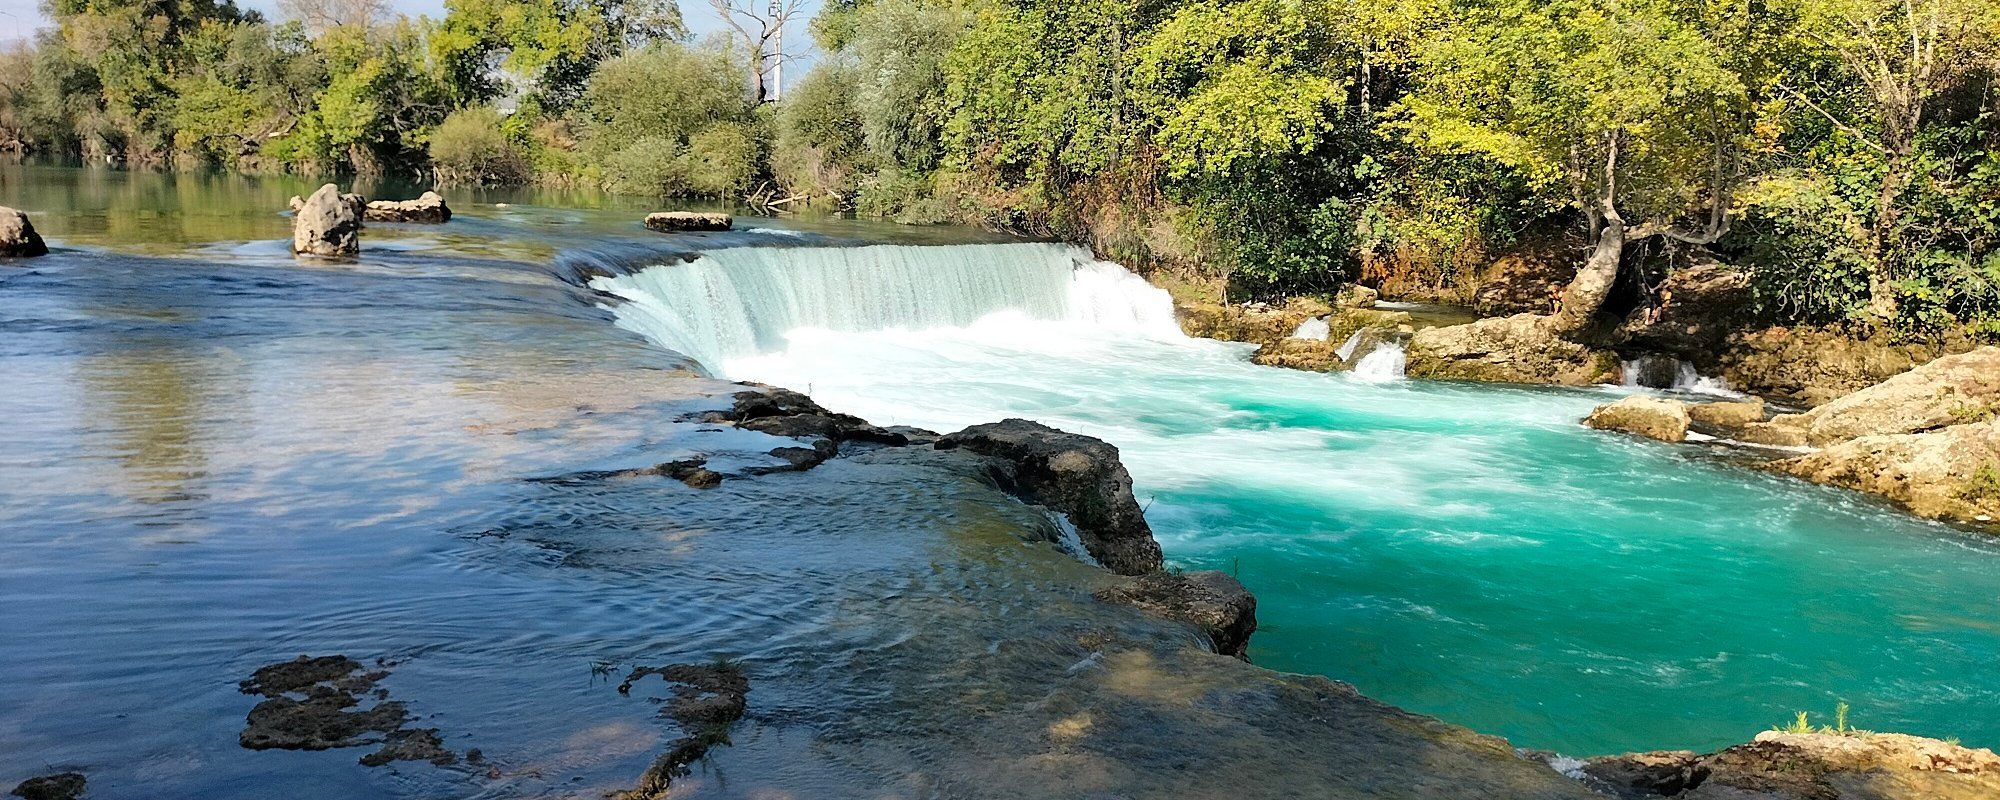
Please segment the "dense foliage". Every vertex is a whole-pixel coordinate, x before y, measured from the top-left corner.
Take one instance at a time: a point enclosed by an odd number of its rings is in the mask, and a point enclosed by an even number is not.
[[[1120,259],[1224,275],[1244,295],[1323,290],[1361,275],[1409,287],[1465,285],[1501,251],[1534,245],[1610,271],[1714,257],[1751,269],[1762,309],[1775,321],[1888,323],[1906,334],[2000,334],[2000,0],[829,0],[812,24],[816,64],[775,102],[760,102],[749,63],[783,63],[741,42],[690,42],[675,5],[654,0],[449,0],[443,20],[384,20],[369,0],[285,0],[289,21],[275,25],[217,0],[52,0],[54,27],[27,49],[0,54],[0,148],[275,169],[428,171],[442,181],[582,181],[634,193],[731,197],[845,209],[910,221],[966,221],[1085,241]]]

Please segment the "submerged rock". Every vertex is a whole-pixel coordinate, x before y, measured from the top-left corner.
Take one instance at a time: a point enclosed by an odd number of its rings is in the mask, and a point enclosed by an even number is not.
[[[354,206],[341,195],[335,185],[330,183],[324,185],[302,204],[295,217],[292,250],[295,254],[328,257],[348,257],[358,253],[361,218]]]
[[[0,206],[0,257],[16,258],[41,256],[48,254],[48,249],[25,213],[9,207]]]
[[[672,689],[672,696],[665,700],[660,716],[677,723],[683,733],[645,771],[634,789],[613,794],[614,800],[655,800],[668,797],[672,780],[691,774],[690,766],[716,745],[728,744],[727,730],[745,714],[750,685],[746,676],[734,666],[720,663],[709,665],[676,664],[663,667],[637,667],[618,686],[619,694],[629,694],[637,682],[651,676],[661,677]]]
[[[1589,385],[1614,381],[1620,373],[1621,365],[1615,352],[1582,345],[1559,336],[1539,317],[1529,313],[1507,317],[1489,318],[1462,325],[1429,328],[1415,332],[1408,349],[1407,374],[1413,377],[1501,382],[1570,385]]]
[[[1639,435],[1667,442],[1680,442],[1685,440],[1690,421],[1688,405],[1679,401],[1645,395],[1632,395],[1597,408],[1584,420],[1584,424],[1595,429],[1617,431]]]
[[[1772,462],[1771,469],[1819,483],[1867,492],[1887,498],[1926,518],[1988,524],[2000,518],[2000,420],[1958,426],[1923,433],[1868,436],[1843,442],[1804,456]]]
[[[733,229],[733,219],[729,214],[706,212],[659,212],[648,215],[644,221],[645,227],[658,232],[672,233],[685,232],[725,231]]]
[[[1986,420],[2000,413],[2000,347],[1989,346],[1965,354],[1943,357],[1872,386],[1834,400],[1802,414],[1781,415],[1771,420],[1771,427],[1796,430],[1796,438],[1772,431],[1773,437],[1795,438],[1807,445],[1824,446],[1865,436],[1915,433]]]
[[[416,199],[400,201],[377,200],[367,203],[363,212],[364,221],[371,222],[414,223],[437,224],[450,221],[452,214],[443,197],[434,191],[426,191]]]
[[[1194,626],[1208,637],[1217,653],[1247,660],[1248,641],[1256,628],[1256,598],[1232,576],[1219,571],[1201,571],[1181,574],[1155,572],[1140,576],[1130,582],[1096,592],[1094,596],[1101,601],[1132,606],[1157,615]]]
[[[1004,468],[994,476],[1011,492],[1065,514],[1090,556],[1111,570],[1128,576],[1160,571],[1163,557],[1132,491],[1132,482],[1115,446],[1093,437],[1069,433],[1027,420],[1012,419],[974,426],[938,439],[937,449],[962,449],[998,460]]]
[[[1903,735],[1860,732],[1830,733],[1792,733],[1768,731],[1747,743],[1702,756],[1684,752],[1641,753],[1590,759],[1581,770],[1587,781],[1625,798],[1675,797],[1684,800],[1970,800],[2000,797],[2000,758],[1988,749],[1971,749],[1933,739]]]
[[[75,771],[29,778],[13,788],[11,795],[29,800],[75,800],[81,797],[87,785],[87,778],[82,774]]]
[[[364,766],[380,766],[397,760],[423,760],[442,765],[456,763],[456,756],[443,748],[436,729],[404,729],[409,717],[404,704],[386,699],[386,692],[376,689],[376,683],[388,674],[382,670],[369,671],[360,663],[345,656],[303,657],[262,667],[240,685],[240,691],[266,698],[251,709],[238,742],[246,749],[321,750],[377,744],[382,748],[359,759]],[[372,707],[360,708],[366,696],[376,701]]]

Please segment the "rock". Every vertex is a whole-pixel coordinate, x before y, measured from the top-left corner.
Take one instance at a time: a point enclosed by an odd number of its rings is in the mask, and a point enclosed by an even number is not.
[[[1065,432],[1027,420],[1009,419],[1001,422],[972,426],[937,440],[937,449],[962,449],[998,460],[1004,468],[994,476],[1011,492],[1065,514],[1089,554],[1105,567],[1123,575],[1140,575],[1161,570],[1162,552],[1133,494],[1131,477],[1120,460],[1117,448],[1099,439]]]
[[[46,244],[36,231],[25,213],[9,207],[0,206],[0,257],[17,258],[42,256],[49,252]]]
[[[1488,269],[1486,278],[1474,294],[1472,304],[1475,310],[1483,316],[1502,316],[1520,314],[1547,314],[1555,311],[1556,301],[1566,286],[1574,279],[1579,260],[1578,256],[1553,247],[1547,247],[1502,255]]]
[[[86,787],[87,779],[83,774],[75,772],[61,773],[31,778],[20,783],[11,791],[11,795],[31,800],[75,800],[81,797]]]
[[[379,751],[362,756],[360,764],[379,767],[398,760],[424,760],[440,765],[456,764],[457,756],[443,749],[437,729],[405,729],[410,718],[403,703],[389,700],[385,691],[376,689],[377,682],[388,675],[385,671],[367,671],[361,663],[345,656],[303,657],[262,667],[240,685],[240,691],[265,697],[249,713],[239,743],[251,750],[281,749],[313,751],[381,743]],[[376,701],[371,707],[361,708],[364,699],[372,697]]]
[[[1892,344],[1889,336],[1875,335],[1858,338],[1833,329],[1773,327],[1730,333],[1717,356],[1715,372],[1739,390],[1800,405],[1816,406],[1878,383],[1947,354],[1971,351],[1977,344],[1957,337],[1931,344]]]
[[[378,200],[367,203],[363,213],[364,220],[370,222],[416,223],[437,224],[451,220],[451,212],[443,197],[434,191],[426,191],[418,199],[401,201]]]
[[[1779,416],[1771,421],[1773,426],[1799,430],[1806,445],[1823,446],[1865,436],[1914,433],[1985,420],[2000,414],[2000,347],[1989,346],[1965,354],[1943,357],[1872,386],[1824,404],[1805,413]]]
[[[295,254],[328,257],[349,257],[358,253],[361,218],[352,204],[344,199],[334,184],[326,184],[314,193],[300,208],[295,217],[292,249]]]
[[[1677,795],[1694,782],[1693,769],[1701,756],[1691,751],[1655,751],[1593,758],[1586,761],[1581,771],[1593,785],[1607,788],[1621,798],[1645,798]]]
[[[735,393],[732,397],[732,407],[725,411],[709,412],[702,417],[705,421],[734,424],[738,427],[778,436],[834,444],[858,443],[897,447],[906,446],[910,441],[908,434],[874,426],[859,417],[828,411],[803,394],[782,388],[766,388]]]
[[[1614,381],[1620,373],[1620,361],[1614,352],[1578,344],[1556,334],[1540,321],[1547,319],[1528,313],[1507,317],[1489,318],[1462,325],[1427,328],[1416,332],[1408,347],[1407,374],[1413,377],[1563,385],[1589,385]]]
[[[1680,442],[1685,440],[1690,418],[1687,404],[1680,401],[1646,395],[1632,395],[1595,409],[1583,423],[1589,427],[1635,434],[1667,442]]]
[[[1143,575],[1130,582],[1094,593],[1099,601],[1132,606],[1156,615],[1194,626],[1208,637],[1217,653],[1247,660],[1247,644],[1256,627],[1256,599],[1236,579],[1221,571],[1200,571],[1181,574],[1158,572]]]
[[[1262,345],[1253,355],[1251,360],[1256,364],[1301,370],[1325,372],[1338,370],[1346,366],[1338,355],[1339,343],[1329,340],[1292,338],[1286,338]]]
[[[340,201],[352,209],[357,218],[365,220],[368,202],[362,195],[351,193],[340,194]],[[295,214],[304,208],[306,200],[296,195],[289,199],[289,208]]]
[[[1876,494],[1900,504],[1922,517],[1986,524],[2000,518],[2000,420],[1975,424],[1959,425],[1924,433],[1868,436],[1843,442],[1804,456],[1772,462],[1768,468],[1818,483]]]
[[[1414,324],[1413,317],[1408,312],[1354,308],[1338,310],[1326,316],[1329,331],[1327,340],[1337,345],[1343,344],[1357,332],[1373,329],[1395,331]]]
[[[1713,263],[1705,263],[1670,271],[1658,288],[1658,295],[1665,298],[1649,321],[1648,308],[1643,305],[1632,313],[1614,335],[1614,340],[1626,350],[1643,350],[1670,354],[1704,368],[1712,367],[1728,336],[1742,326],[1751,298],[1748,275],[1734,267]]]
[[[1751,742],[1700,756],[1684,752],[1641,753],[1590,759],[1581,769],[1586,781],[1624,798],[1679,798],[1683,800],[1967,800],[2000,797],[2000,759],[1990,750],[1967,748],[1925,737],[1852,731],[1841,733],[1793,733],[1766,731]]]
[[[668,233],[689,232],[724,231],[731,230],[733,226],[733,219],[729,214],[701,212],[660,212],[647,215],[644,222],[645,226],[654,231]]]
[[[1176,314],[1181,327],[1189,336],[1264,345],[1288,338],[1306,320],[1331,314],[1334,310],[1323,302],[1309,298],[1291,298],[1283,307],[1182,301],[1176,298]]]
[[[1347,284],[1334,297],[1334,307],[1340,309],[1368,309],[1373,307],[1379,298],[1378,292],[1374,289],[1357,284]]]
[[[1688,408],[1689,417],[1693,422],[1727,431],[1738,431],[1750,425],[1763,422],[1766,415],[1766,404],[1760,397],[1742,401],[1720,401],[1695,404]]]
[[[691,765],[703,758],[714,746],[728,744],[727,730],[747,711],[748,678],[738,668],[727,664],[696,665],[678,664],[659,668],[636,667],[617,688],[620,695],[629,695],[635,683],[649,676],[660,676],[672,689],[672,696],[664,701],[660,716],[676,722],[684,735],[670,742],[668,749],[647,768],[633,789],[608,795],[615,800],[663,800],[671,795],[669,791],[672,780],[692,774]]]

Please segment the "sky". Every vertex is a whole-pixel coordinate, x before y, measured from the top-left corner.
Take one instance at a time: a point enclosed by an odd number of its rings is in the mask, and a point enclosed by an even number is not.
[[[35,30],[50,24],[39,10],[40,0],[0,0],[0,45],[31,38]],[[723,25],[705,0],[681,0],[683,14],[696,37],[723,29]],[[433,17],[442,16],[443,0],[390,0],[390,7],[400,13],[411,16],[428,15]],[[803,19],[816,9],[818,2],[810,0],[805,4],[808,12],[787,29],[787,41],[806,42]],[[275,17],[275,0],[237,0],[239,6],[261,10],[269,17]]]

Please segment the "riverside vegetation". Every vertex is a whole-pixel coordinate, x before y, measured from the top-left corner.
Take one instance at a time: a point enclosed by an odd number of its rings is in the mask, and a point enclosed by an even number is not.
[[[1234,300],[1328,291],[1359,278],[1395,297],[1466,299],[1503,255],[1587,268],[1569,296],[1528,298],[1556,339],[1585,339],[1595,311],[1653,304],[1671,270],[1720,259],[1746,271],[1756,320],[1931,340],[2000,336],[2000,4],[1993,0],[1776,0],[1760,3],[1570,0],[1173,0],[833,0],[812,21],[818,64],[788,87],[765,89],[787,56],[762,37],[691,39],[672,0],[448,0],[442,19],[386,18],[379,5],[288,0],[281,23],[215,0],[168,3],[51,1],[52,29],[0,59],[0,149],[265,170],[419,173],[446,182],[585,182],[628,193],[814,203],[909,221],[962,221],[1075,240],[1142,269],[1169,267]]]

